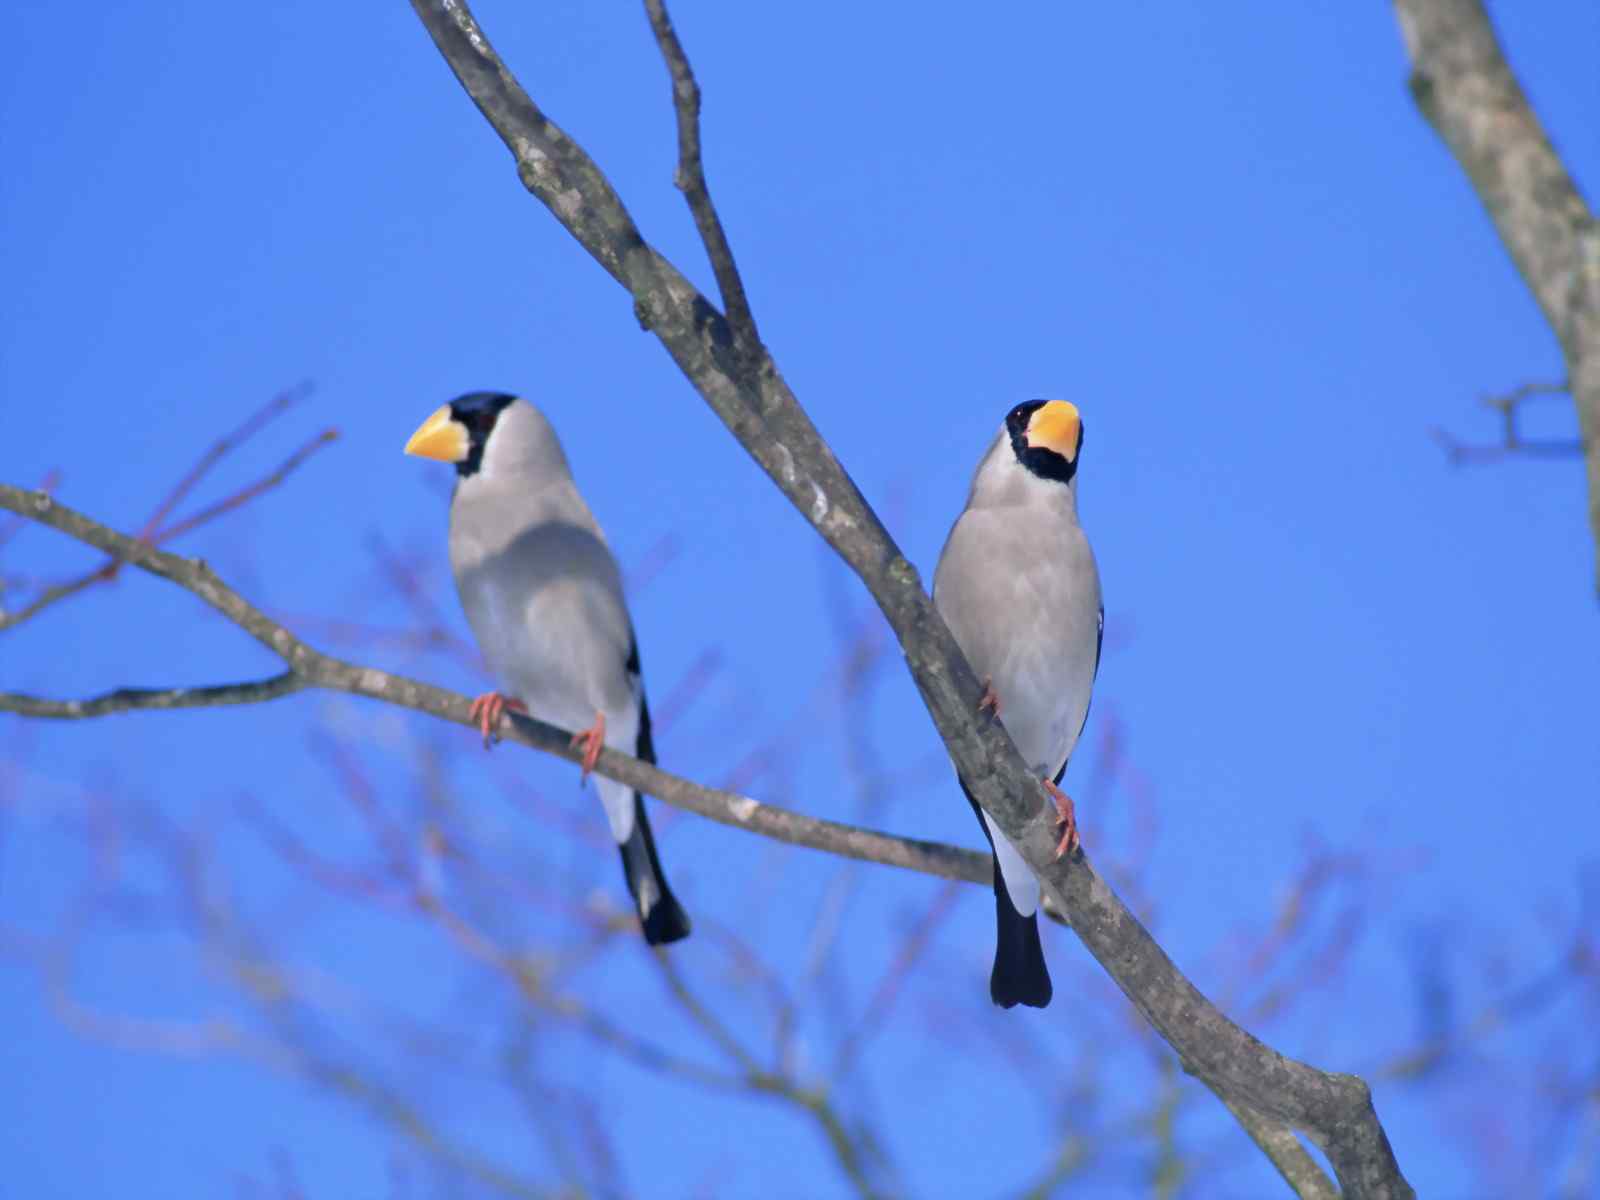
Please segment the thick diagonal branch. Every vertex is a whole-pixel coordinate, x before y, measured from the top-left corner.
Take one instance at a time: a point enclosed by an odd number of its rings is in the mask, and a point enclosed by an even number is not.
[[[636,316],[656,335],[685,376],[807,520],[859,575],[893,628],[928,710],[960,774],[1061,905],[1084,944],[1190,1069],[1235,1103],[1308,1134],[1328,1154],[1347,1196],[1410,1196],[1364,1083],[1355,1077],[1325,1073],[1278,1054],[1229,1021],[1189,982],[1084,859],[1054,861],[1053,811],[999,724],[976,720],[979,684],[908,562],[818,433],[765,350],[740,354],[735,333],[720,313],[675,267],[647,243],[598,165],[538,108],[502,62],[464,0],[411,0],[415,10],[460,83],[511,151],[524,184],[630,294]]]
[[[1566,365],[1586,460],[1591,530],[1600,550],[1600,227],[1542,126],[1508,64],[1481,0],[1395,0],[1396,15],[1413,69],[1410,84],[1415,103],[1463,168],[1511,257],[1558,340]]]

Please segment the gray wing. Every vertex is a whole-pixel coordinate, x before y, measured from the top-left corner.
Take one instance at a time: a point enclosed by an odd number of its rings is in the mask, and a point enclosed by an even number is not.
[[[1020,554],[1002,523],[992,519],[990,514],[967,511],[958,519],[947,540],[934,574],[934,603],[979,678],[993,675],[1001,668],[1015,640],[1018,608],[1029,601],[1018,569]]]
[[[1104,606],[1102,601],[1098,610],[1097,623],[1096,646],[1091,684],[1097,681],[1099,666],[1102,658],[1104,625]],[[1081,740],[1082,734],[1086,726],[1089,713],[1092,708],[1092,692],[1075,742]],[[1064,776],[1067,764],[1065,760],[1054,781],[1058,786]]]
[[[520,696],[534,714],[569,728],[586,727],[597,710],[619,715],[637,710],[637,676],[627,669],[633,646],[633,632],[623,596],[620,573],[611,552],[593,529],[554,519],[529,526],[498,551],[463,569],[457,577],[462,601],[482,651],[511,694]]]

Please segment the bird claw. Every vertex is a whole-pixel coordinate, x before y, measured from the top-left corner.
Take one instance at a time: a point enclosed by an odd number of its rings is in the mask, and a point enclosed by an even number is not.
[[[1001,703],[999,695],[992,686],[992,680],[986,678],[984,682],[984,692],[977,706],[980,713],[988,713],[998,720],[1001,710]]]
[[[498,738],[497,730],[505,712],[510,711],[527,715],[527,709],[520,700],[509,698],[497,692],[489,692],[476,697],[471,703],[469,714],[482,733],[484,748],[489,749]]]
[[[1077,851],[1081,844],[1076,822],[1074,801],[1049,779],[1042,779],[1041,784],[1053,800],[1057,813],[1057,828],[1063,830],[1060,840],[1052,858],[1059,861],[1064,855]]]
[[[573,749],[583,746],[583,756],[580,763],[581,767],[580,785],[585,782],[594,769],[604,742],[606,722],[605,715],[597,710],[595,722],[592,726],[573,735],[568,745]]]

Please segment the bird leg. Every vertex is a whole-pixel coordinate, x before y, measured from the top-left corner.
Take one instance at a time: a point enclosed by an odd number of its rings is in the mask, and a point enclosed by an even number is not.
[[[1062,835],[1054,854],[1053,858],[1058,860],[1064,855],[1074,851],[1081,845],[1076,823],[1074,803],[1070,797],[1060,790],[1049,778],[1041,779],[1042,786],[1052,798],[1058,814],[1057,827],[1062,830]]]
[[[604,713],[597,711],[594,724],[589,728],[574,734],[568,744],[573,748],[583,745],[580,784],[586,780],[595,767],[601,749],[604,743],[606,721]]]
[[[498,740],[497,730],[504,713],[510,711],[526,715],[528,710],[520,700],[509,698],[498,692],[490,692],[478,696],[470,703],[469,716],[478,724],[482,734],[485,749],[491,748],[492,741]]]
[[[994,689],[990,678],[984,678],[984,693],[979,702],[978,709],[980,713],[988,713],[998,720],[1001,712],[1001,703],[999,695]]]

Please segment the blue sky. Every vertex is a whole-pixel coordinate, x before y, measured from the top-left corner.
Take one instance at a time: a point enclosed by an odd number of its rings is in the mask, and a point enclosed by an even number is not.
[[[673,13],[704,88],[707,168],[764,334],[787,379],[927,581],[979,455],[1008,407],[1034,395],[1073,398],[1087,424],[1079,504],[1101,564],[1111,641],[1091,723],[1118,720],[1160,819],[1147,873],[1165,946],[1208,992],[1223,987],[1213,950],[1238,929],[1266,926],[1308,838],[1397,864],[1373,890],[1344,1008],[1328,1002],[1272,1040],[1329,1068],[1361,1070],[1410,1023],[1417,938],[1438,934],[1520,976],[1538,970],[1595,859],[1600,749],[1592,718],[1600,643],[1581,471],[1574,462],[1451,468],[1427,430],[1493,437],[1476,396],[1562,373],[1556,345],[1457,167],[1408,103],[1401,41],[1386,6],[1018,6],[996,15],[821,4],[799,10],[679,3]],[[281,388],[309,378],[314,395],[218,473],[208,497],[261,474],[324,425],[343,435],[277,492],[183,545],[329,649],[474,691],[462,665],[392,647],[330,644],[316,618],[404,626],[416,613],[375,584],[374,539],[413,557],[454,630],[464,632],[443,566],[444,480],[398,450],[420,418],[452,394],[485,387],[523,392],[546,408],[624,565],[656,561],[632,601],[654,694],[678,689],[709,652],[717,669],[660,744],[668,767],[716,783],[781,731],[783,770],[749,783],[752,794],[826,816],[863,819],[847,762],[863,730],[885,772],[872,822],[901,833],[982,844],[904,672],[890,654],[865,699],[842,714],[826,700],[841,611],[866,620],[867,601],[632,320],[629,300],[521,188],[506,153],[454,82],[408,8],[286,3],[95,7],[74,20],[31,2],[13,16],[13,66],[0,81],[8,166],[0,182],[0,388],[11,429],[0,479],[30,485],[58,467],[67,503],[131,529],[208,443]],[[466,806],[499,779],[525,778],[575,815],[600,816],[563,766],[507,750],[484,761],[466,734],[338,698],[308,695],[263,708],[45,727],[0,720],[9,771],[0,823],[0,915],[8,929],[51,930],[70,908],[84,860],[72,815],[102,791],[196,829],[249,794],[330,854],[359,844],[313,730],[348,738],[388,796],[414,795],[414,747],[437,745]],[[302,1080],[221,1055],[183,1059],[119,1050],[65,1031],[34,973],[0,972],[4,1074],[35,1081],[0,1098],[0,1152],[21,1195],[212,1194],[270,1173],[281,1149],[314,1195],[383,1194],[389,1139]],[[635,6],[481,4],[477,15],[537,100],[603,164],[648,238],[709,290],[691,219],[671,183],[675,146],[665,73]],[[233,681],[274,669],[261,650],[158,582],[124,577],[5,636],[0,687],[69,697],[119,686]],[[793,1194],[835,1194],[840,1177],[794,1118],[599,1066],[623,1111],[629,1186],[642,1195],[738,1194],[774,1156],[792,1164]],[[1021,1178],[972,1141],[984,1098],[1024,1105],[1032,1094],[974,1053],[941,1063],[937,1036],[909,1021],[868,1054],[877,1113],[915,1194],[1006,1194]],[[689,910],[746,931],[788,979],[803,971],[807,920],[837,866],[682,819],[663,822],[663,852]],[[1497,8],[1511,60],[1581,187],[1600,174],[1592,4]],[[1058,1000],[1045,1014],[988,1013],[989,898],[969,888],[936,935],[963,1023],[1129,1029],[1072,938],[1050,930]],[[192,1015],[226,988],[163,935],[117,932],[93,940],[75,981],[89,994],[148,1016]],[[1486,1184],[1460,1136],[1484,1097],[1459,1079],[1448,1093],[1379,1089],[1401,1164],[1423,1193],[1469,1195]],[[291,941],[305,962],[340,962],[398,1004],[437,1014],[465,1001],[433,972],[410,971],[413,932],[363,917],[306,919]],[[862,872],[839,954],[857,1008],[937,883]],[[625,1019],[656,1029],[649,971],[629,946],[585,978]],[[52,577],[94,559],[33,530],[4,547],[0,571]],[[247,896],[293,894],[241,837],[219,835],[214,859]],[[1480,1087],[1525,1085],[1538,1045],[1514,1040],[1488,1048]],[[1090,855],[1130,839],[1127,814],[1078,805]],[[1006,1163],[1035,1161],[1053,1130],[1045,1121],[997,1134]],[[1270,1192],[1273,1180],[1234,1147],[1221,1193]],[[576,843],[558,861],[589,888],[621,886]],[[503,1118],[484,1118],[484,1135],[542,1167]],[[538,840],[525,815],[490,824],[511,846]],[[1536,415],[1555,434],[1573,423],[1556,400]]]

